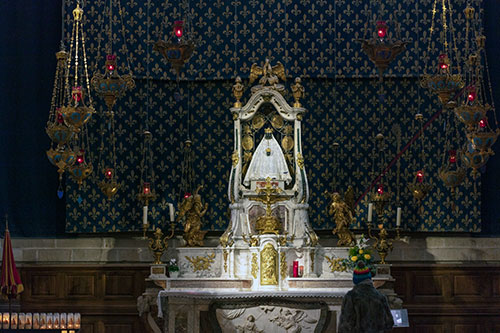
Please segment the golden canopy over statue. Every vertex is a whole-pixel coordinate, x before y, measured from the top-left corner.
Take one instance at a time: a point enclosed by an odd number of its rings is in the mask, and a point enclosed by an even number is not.
[[[352,187],[349,187],[345,195],[345,200],[343,200],[338,192],[331,193],[327,193],[331,198],[332,201],[329,207],[329,214],[333,215],[336,226],[332,233],[336,234],[339,238],[339,241],[337,242],[337,246],[351,246],[355,242],[353,233],[349,229],[350,225],[354,219],[352,209],[347,203],[348,199],[353,193]]]
[[[201,228],[202,224],[201,219],[206,213],[208,208],[208,204],[203,205],[202,203],[200,194],[198,193],[202,186],[198,186],[194,194],[185,196],[179,207],[178,218],[179,221],[185,218],[184,225],[184,232],[183,237],[189,247],[199,246],[203,246],[203,240],[207,231],[202,231]]]
[[[259,85],[252,88],[252,92],[261,88],[265,86],[269,86],[279,91],[283,91],[285,87],[281,84],[279,84],[279,78],[286,82],[285,70],[283,64],[279,61],[276,66],[271,66],[269,59],[266,59],[265,63],[263,67],[261,67],[254,63],[251,68],[249,82],[251,84],[260,76],[262,76],[259,81]]]

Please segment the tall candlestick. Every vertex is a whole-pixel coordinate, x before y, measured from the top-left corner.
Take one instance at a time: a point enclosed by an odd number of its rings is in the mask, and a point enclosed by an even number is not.
[[[148,224],[148,206],[143,206],[143,223],[144,225]]]
[[[167,205],[169,206],[170,222],[174,222],[175,218],[174,204],[170,203]]]
[[[368,208],[368,222],[372,222],[373,205],[372,203],[369,203]]]
[[[396,226],[399,227],[400,227],[401,223],[401,213],[402,209],[403,208],[399,207],[397,209],[397,215]]]

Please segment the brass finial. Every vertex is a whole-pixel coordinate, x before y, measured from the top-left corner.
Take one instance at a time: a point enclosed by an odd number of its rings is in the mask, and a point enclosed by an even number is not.
[[[294,83],[291,87],[292,91],[293,98],[294,96],[295,101],[293,106],[296,107],[301,107],[300,99],[304,97],[304,93],[305,89],[304,88],[301,84],[301,80],[298,76],[295,80],[295,85]]]
[[[475,9],[469,5],[464,9],[464,11],[465,15],[468,20],[472,19],[475,11]]]
[[[237,108],[241,108],[242,104],[240,101],[241,98],[243,94],[244,87],[241,79],[238,75],[235,80],[235,84],[233,86],[232,91],[234,96],[236,100],[235,104],[234,102],[234,107]]]
[[[72,14],[73,12],[74,19],[76,22],[80,22],[82,19],[83,14],[83,10],[80,6],[79,2],[77,2],[77,7],[73,10]]]

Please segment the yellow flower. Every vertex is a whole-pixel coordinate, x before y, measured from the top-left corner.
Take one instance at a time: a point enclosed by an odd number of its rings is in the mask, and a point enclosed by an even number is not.
[[[364,257],[367,261],[368,260],[372,257],[368,254],[365,254]]]
[[[352,256],[351,259],[353,261],[357,261],[358,259],[358,257],[356,256]]]
[[[360,249],[359,252],[359,254],[363,254],[364,250],[363,252],[363,249]]]

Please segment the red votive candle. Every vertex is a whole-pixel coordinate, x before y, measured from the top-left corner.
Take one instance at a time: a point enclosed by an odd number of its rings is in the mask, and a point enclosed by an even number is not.
[[[293,261],[293,277],[298,277],[299,262],[297,261]]]

